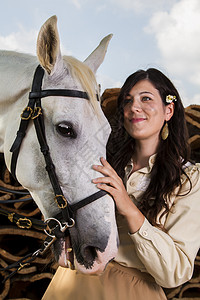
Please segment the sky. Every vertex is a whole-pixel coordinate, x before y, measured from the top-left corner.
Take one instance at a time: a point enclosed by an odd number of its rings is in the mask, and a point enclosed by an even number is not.
[[[0,49],[30,53],[36,55],[36,43],[38,33],[43,23],[52,15],[56,15],[58,19],[58,28],[61,44],[61,50],[63,55],[71,55],[82,61],[95,49],[104,36],[113,33],[104,62],[97,71],[97,80],[101,85],[102,93],[106,88],[121,87],[127,77],[138,69],[157,68],[169,77],[179,91],[185,107],[191,104],[200,104],[200,0],[55,0],[7,0],[1,2],[0,19]]]

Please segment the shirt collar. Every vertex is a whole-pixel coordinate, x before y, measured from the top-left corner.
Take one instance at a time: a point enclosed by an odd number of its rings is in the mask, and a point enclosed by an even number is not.
[[[150,156],[148,163],[148,166],[145,167],[140,169],[133,173],[142,173],[146,174],[150,173],[152,169],[155,162],[156,154],[152,154],[154,155]],[[125,174],[127,178],[128,178],[132,171],[134,166],[133,160],[131,159],[125,168]]]

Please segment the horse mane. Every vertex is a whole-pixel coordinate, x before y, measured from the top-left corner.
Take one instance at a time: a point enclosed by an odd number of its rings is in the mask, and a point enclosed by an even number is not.
[[[79,81],[83,88],[87,93],[91,102],[92,105],[96,112],[97,110],[97,99],[96,95],[98,94],[99,99],[99,91],[97,82],[94,74],[90,68],[85,64],[77,59],[71,56],[63,56],[63,58],[67,65],[69,69],[71,76],[75,79]]]

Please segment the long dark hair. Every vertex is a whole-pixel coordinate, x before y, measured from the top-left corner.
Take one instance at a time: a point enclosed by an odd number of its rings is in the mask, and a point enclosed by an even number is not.
[[[165,96],[170,95],[176,96],[176,102],[174,102],[174,113],[172,117],[168,122],[169,131],[169,135],[166,140],[162,140],[161,136],[157,150],[157,154],[155,159],[155,163],[151,171],[150,178],[150,182],[146,190],[140,198],[139,207],[142,212],[153,225],[157,225],[157,216],[162,209],[165,208],[164,214],[169,211],[169,205],[167,200],[173,192],[176,187],[181,187],[181,175],[185,174],[183,166],[189,160],[190,150],[187,142],[188,138],[188,134],[186,125],[184,108],[179,93],[172,83],[163,73],[156,69],[151,68],[146,71],[140,70],[129,76],[122,87],[119,95],[116,115],[112,122],[112,131],[107,146],[107,156],[108,160],[115,169],[120,177],[123,179],[125,174],[125,167],[134,154],[135,148],[135,140],[128,135],[123,125],[124,123],[124,116],[123,111],[125,98],[135,84],[142,80],[149,80],[159,92],[164,105],[167,105]]]

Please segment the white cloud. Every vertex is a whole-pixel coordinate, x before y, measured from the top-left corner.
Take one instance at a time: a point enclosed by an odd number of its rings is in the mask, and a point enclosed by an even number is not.
[[[0,49],[11,50],[15,51],[24,52],[32,54],[36,54],[36,44],[37,36],[38,32],[35,30],[26,31],[21,25],[18,32],[14,32],[10,34],[7,36],[0,36]]]
[[[154,33],[156,38],[157,44],[160,50],[164,64],[170,73],[176,74],[180,76],[186,76],[188,80],[194,84],[200,85],[200,0],[181,0],[173,6],[169,14],[165,11],[156,12],[151,19],[148,29],[145,30],[150,33]]]
[[[19,31],[15,32],[14,32],[6,36],[0,36],[0,49],[5,50],[16,51],[36,55],[36,47],[38,32],[37,30],[32,30],[26,31],[20,24],[19,29]],[[63,55],[72,55],[72,54],[71,50],[66,50],[62,43],[61,44],[61,51]]]

